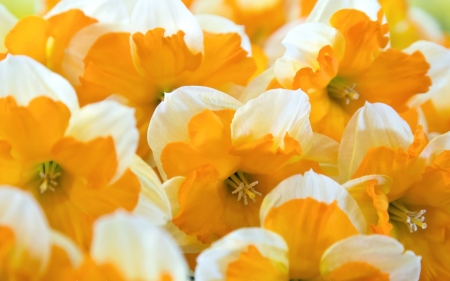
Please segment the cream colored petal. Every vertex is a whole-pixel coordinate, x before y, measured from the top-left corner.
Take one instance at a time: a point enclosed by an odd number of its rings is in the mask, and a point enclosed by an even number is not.
[[[411,251],[405,251],[403,245],[396,240],[387,236],[377,235],[372,235],[368,236],[362,235],[356,235],[340,241],[331,246],[322,256],[321,267],[322,276],[326,278],[335,270],[349,263],[355,262],[360,263],[366,263],[389,275],[389,280],[398,281],[414,281],[419,280],[421,265],[421,257],[416,255]]]
[[[162,229],[149,223],[146,219],[126,213],[121,210],[116,213],[102,217],[95,222],[93,232],[93,237],[90,254],[94,261],[100,264],[110,263],[116,267],[124,276],[128,280],[140,280],[147,281],[160,280],[162,273],[167,273],[171,275],[173,281],[186,280],[187,272],[187,266],[182,254],[169,234]]]
[[[97,0],[93,1],[89,0],[62,0],[43,17],[47,19],[51,17],[62,13],[72,9],[77,9],[83,11],[85,15],[97,19],[101,23],[109,23],[113,24],[122,23],[129,23],[130,19],[130,15],[128,11],[127,7],[123,0]],[[126,0],[132,2],[136,2],[136,0]]]
[[[238,99],[242,102],[245,103],[252,99],[257,97],[266,91],[269,85],[272,81],[274,79],[275,79],[274,67],[271,67],[256,77],[251,81],[249,83],[244,89]]]
[[[6,36],[9,32],[14,26],[17,22],[18,21],[17,19],[4,5],[0,3],[0,53],[4,53],[8,50],[7,49],[4,44],[4,40]]]
[[[314,132],[313,134],[312,145],[310,149],[303,158],[305,159],[312,160],[317,162],[320,164],[324,163],[329,164],[333,164],[337,165],[339,143],[333,139],[327,136]]]
[[[241,46],[248,54],[249,58],[252,54],[252,48],[251,43],[249,38],[245,32],[245,26],[235,24],[234,22],[224,17],[213,15],[201,14],[203,15],[197,15],[195,16],[202,29],[203,30],[210,33],[216,34],[237,33],[241,38]]]
[[[197,236],[188,235],[182,231],[176,226],[172,222],[168,222],[164,227],[170,233],[184,253],[198,253],[208,247],[208,245],[201,242],[195,237]],[[186,178],[181,176],[171,178],[163,183],[163,188],[166,193],[170,203],[172,213],[172,217],[176,216],[180,210],[180,206],[178,200],[178,194],[180,186],[182,185]]]
[[[234,14],[233,8],[229,6],[226,2],[226,0],[194,0],[192,4],[190,5],[189,9],[195,14],[212,14],[222,16],[228,18],[233,18]]]
[[[450,65],[450,50],[436,43],[425,41],[417,41],[403,51],[409,54],[419,51],[423,54],[430,65],[430,68],[427,74],[432,79],[432,84],[427,93],[414,96],[407,104],[411,107],[419,106],[431,98],[439,101],[441,96],[447,96],[448,92],[445,88],[445,86],[450,84],[450,70],[448,66]],[[450,107],[450,104],[443,102],[437,102],[435,107]]]
[[[195,17],[180,0],[138,0],[131,16],[131,22],[134,32],[141,32],[145,34],[148,30],[159,28],[165,28],[165,36],[169,36],[176,33],[181,29],[185,34],[184,39],[189,49],[194,53],[203,52],[203,32]]]
[[[159,104],[154,113],[150,122],[147,137],[148,142],[153,152],[154,158],[163,180],[167,179],[166,175],[162,168],[160,157],[162,151],[168,143],[182,141],[189,141],[188,128],[188,124],[191,118],[207,109],[216,110],[233,109],[235,110],[242,106],[240,102],[226,94],[211,88],[195,86],[180,87],[171,93],[165,94],[164,101]]]
[[[381,192],[384,194],[388,194],[392,185],[392,180],[390,177],[382,175],[369,175],[351,180],[347,182],[342,185],[357,202],[366,220],[368,227],[378,225],[379,217],[377,210],[374,205],[373,198],[371,198],[367,192],[367,185],[369,181],[376,180],[377,182],[376,190]]]
[[[81,250],[74,242],[64,235],[54,230],[51,230],[51,242],[53,246],[57,246],[63,249],[66,253],[71,263],[71,264],[74,268],[78,268],[82,264],[84,257],[83,258],[83,253]]]
[[[282,57],[286,50],[282,43],[282,41],[286,36],[290,30],[303,23],[304,23],[304,19],[296,19],[289,22],[284,25],[277,30],[268,37],[265,42],[263,48],[265,53],[269,59],[269,64],[272,65],[277,59]]]
[[[51,252],[51,238],[50,229],[46,220],[44,212],[32,196],[32,195],[17,188],[6,186],[0,186],[0,225],[8,227],[14,232],[16,245],[13,264],[21,264],[21,254],[26,253],[34,260],[38,261],[42,272],[48,264]]]
[[[318,0],[316,4],[307,19],[307,22],[320,22],[328,24],[331,18],[336,11],[343,9],[354,9],[359,10],[363,12],[373,21],[377,21],[377,15],[381,7],[377,0],[363,0],[365,1],[357,0]]]
[[[247,250],[249,246],[255,246],[262,255],[277,263],[287,272],[289,267],[287,255],[288,247],[283,238],[279,235],[273,232],[259,228],[243,228],[232,232],[226,236],[212,244],[210,248],[204,251],[197,259],[197,265],[195,273],[195,280],[202,281],[213,281],[226,280],[226,271],[230,263],[238,259],[240,253]]]
[[[89,50],[99,37],[110,32],[126,32],[130,30],[129,25],[119,24],[115,24],[95,23],[84,28],[77,32],[74,36],[65,50],[62,65],[65,77],[75,86],[80,85],[79,77],[83,75],[85,67],[83,59],[84,60]]]
[[[162,184],[157,174],[147,163],[142,160],[139,156],[135,155],[133,161],[130,166],[131,171],[138,177],[141,185],[138,204],[132,212],[147,219],[154,225],[164,225],[172,219],[171,208],[168,197],[162,186]]]
[[[111,181],[115,181],[122,175],[132,162],[136,151],[139,138],[139,133],[136,127],[136,122],[134,114],[134,109],[124,106],[114,101],[106,100],[101,102],[90,104],[84,107],[75,115],[70,120],[68,129],[66,131],[66,136],[71,136],[81,141],[86,142],[99,137],[106,137],[110,136],[113,138],[117,156],[118,165],[114,176]]]
[[[423,172],[426,166],[431,166],[438,155],[447,150],[450,150],[450,132],[438,136],[432,139],[422,151],[417,160],[414,167],[415,171],[419,173]]]
[[[356,202],[345,189],[336,182],[326,176],[318,174],[312,171],[308,171],[303,175],[295,175],[283,181],[265,197],[262,203],[260,211],[260,221],[264,221],[270,209],[278,207],[290,200],[297,199],[307,198],[309,197],[323,203],[330,204],[335,201],[336,201],[340,209],[347,214],[348,217],[358,232],[362,233],[366,233],[366,223],[363,215]]]
[[[344,37],[338,30],[326,24],[313,22],[300,24],[288,32],[282,43],[286,49],[286,51],[283,56],[275,62],[275,75],[277,79],[284,87],[288,88],[292,87],[293,80],[298,70],[305,68],[310,68],[315,71],[320,68],[317,58],[319,53],[322,48],[328,45],[333,49],[334,54],[339,60],[343,57],[345,45]]]
[[[284,139],[286,133],[300,143],[303,152],[307,152],[310,148],[312,143],[313,134],[309,120],[310,105],[308,96],[302,90],[295,90],[276,89],[267,91],[258,97],[250,101],[242,107],[237,110],[233,119],[231,126],[232,141],[234,146],[238,146],[250,141],[256,140],[261,138],[268,134],[272,134],[274,138],[273,150],[279,147],[285,148]]]
[[[337,161],[338,157],[339,143],[336,141],[324,135],[316,133],[313,133],[312,147],[310,149],[303,158],[304,159],[313,161],[318,162],[325,175],[326,175],[334,180],[339,176]]]
[[[41,96],[45,96],[57,101],[63,102],[73,114],[79,110],[79,106],[76,93],[68,81],[58,74],[54,73],[44,66],[30,58],[26,56],[20,56],[8,55],[4,60],[0,61],[0,91],[0,97],[13,96],[19,105],[26,106],[32,100]]]
[[[354,114],[345,129],[341,142],[339,150],[338,161],[340,177],[340,182],[344,182],[350,179],[356,171],[367,152],[371,147],[385,146],[393,149],[402,148],[406,150],[412,142],[414,138],[409,125],[400,117],[396,111],[389,106],[384,104],[378,103],[371,104],[367,103]]]

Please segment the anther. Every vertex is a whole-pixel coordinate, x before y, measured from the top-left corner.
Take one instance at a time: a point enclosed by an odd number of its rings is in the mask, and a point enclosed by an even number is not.
[[[427,229],[427,225],[428,224],[424,223],[425,218],[423,215],[427,210],[412,211],[408,210],[404,204],[398,201],[394,201],[389,204],[388,213],[389,211],[390,219],[391,220],[402,222],[406,224],[408,228],[411,233],[417,231],[419,227],[423,229]]]
[[[254,187],[258,184],[258,180],[251,183],[248,182],[243,173],[244,172],[238,171],[225,180],[226,183],[236,189],[231,193],[234,194],[238,194],[237,200],[240,201],[243,197],[244,201],[244,205],[248,205],[248,198],[250,198],[253,202],[257,202],[255,200],[256,195],[261,196],[263,195],[260,192],[256,191]]]
[[[350,101],[359,99],[360,96],[358,92],[355,90],[356,84],[354,83],[350,86],[343,81],[335,78],[329,84],[327,88],[328,93],[330,97],[341,100],[344,100],[347,105],[351,102]]]

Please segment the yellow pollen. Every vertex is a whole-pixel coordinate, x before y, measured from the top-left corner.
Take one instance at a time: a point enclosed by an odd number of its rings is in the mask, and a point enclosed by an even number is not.
[[[54,187],[55,188],[58,184],[57,180],[60,175],[61,177],[61,170],[59,166],[56,162],[52,161],[48,161],[40,165],[39,172],[40,180],[41,178],[41,183],[39,187],[40,192],[43,193],[48,190],[55,191]]]
[[[327,88],[328,93],[330,97],[341,100],[345,100],[345,102],[347,105],[353,100],[358,100],[360,96],[358,92],[354,89],[356,85],[354,82],[351,86],[350,86],[343,81],[337,78],[334,78],[329,84]]]
[[[244,175],[243,172],[239,171],[230,176],[230,177],[226,179],[226,183],[236,189],[231,193],[234,194],[238,194],[238,196],[237,200],[240,201],[242,197],[244,200],[244,204],[248,206],[248,198],[250,198],[253,202],[257,202],[255,200],[256,195],[261,196],[263,195],[257,191],[253,188],[258,184],[258,181],[255,181],[249,184]]]
[[[406,208],[404,204],[398,201],[394,201],[389,204],[388,212],[390,216],[390,220],[399,221],[405,223],[408,227],[411,233],[418,230],[418,226],[423,229],[427,229],[427,225],[428,224],[424,223],[425,218],[423,215],[427,210],[414,211],[410,211]]]

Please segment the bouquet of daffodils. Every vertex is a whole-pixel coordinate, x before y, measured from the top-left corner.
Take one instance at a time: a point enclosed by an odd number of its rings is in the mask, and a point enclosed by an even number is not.
[[[450,49],[449,5],[437,1],[375,0],[105,0],[0,1],[0,280],[11,281],[280,281],[299,280],[322,281],[417,281],[450,280]]]

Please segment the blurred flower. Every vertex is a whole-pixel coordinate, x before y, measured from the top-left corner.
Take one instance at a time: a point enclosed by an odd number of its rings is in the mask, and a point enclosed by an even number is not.
[[[165,281],[185,281],[188,275],[186,262],[176,244],[168,233],[153,225],[143,218],[119,211],[118,212],[99,218],[94,225],[92,242],[89,254],[85,259],[83,263],[73,274],[62,280],[88,280],[97,281],[110,280],[117,281],[121,280],[126,281],[140,280],[145,281],[152,281],[156,280]]]

